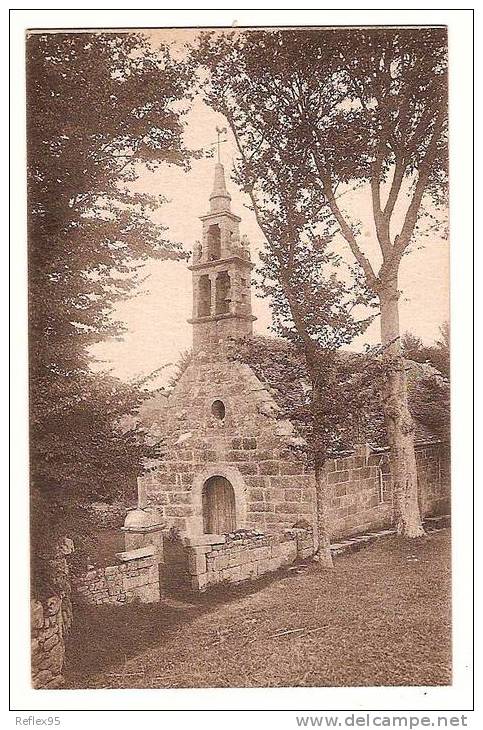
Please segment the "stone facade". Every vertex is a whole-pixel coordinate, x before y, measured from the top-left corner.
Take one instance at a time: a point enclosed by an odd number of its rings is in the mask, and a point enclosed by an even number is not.
[[[138,508],[128,514],[124,526],[126,552],[118,555],[122,564],[89,571],[76,580],[77,591],[86,602],[118,604],[137,599],[148,602],[159,600],[159,566],[163,561],[163,534],[173,528],[185,535],[200,535],[211,531],[206,528],[207,483],[217,480],[208,496],[219,520],[223,518],[234,529],[290,526],[305,517],[313,524],[314,479],[289,448],[297,442],[293,425],[277,418],[278,408],[273,398],[248,366],[231,361],[226,352],[227,341],[252,334],[253,324],[250,277],[252,266],[247,240],[239,234],[240,218],[232,213],[222,165],[217,164],[208,213],[202,217],[202,242],[195,247],[191,268],[193,279],[193,356],[169,398],[161,394],[149,404],[152,432],[158,432],[164,454],[138,482]],[[221,496],[228,500],[224,505]]]
[[[416,449],[416,456],[418,475],[421,513],[425,516],[446,514],[450,512],[451,477],[450,452],[449,445],[444,443],[429,443],[427,444],[419,444]]]
[[[389,526],[393,521],[393,493],[387,451],[381,449],[375,453],[369,449],[363,455],[360,448],[353,456],[326,461],[326,473],[329,503],[329,521],[331,528],[331,537],[338,538],[355,535]],[[416,457],[418,473],[421,512],[423,517],[436,514],[449,513],[450,491],[449,448],[442,442],[416,444]]]
[[[221,583],[233,584],[248,580],[252,580],[291,564],[298,559],[307,558],[313,555],[315,550],[313,531],[309,529],[293,529],[270,535],[241,535],[233,539],[224,535],[206,535],[186,539],[188,558],[188,568],[191,579],[192,590],[202,591]]]
[[[355,455],[343,458],[329,460],[326,464],[327,491],[329,502],[329,521],[331,538],[337,538],[359,534],[370,530],[374,530],[389,525],[392,519],[392,495],[386,490],[382,492],[379,465],[385,457]]]
[[[214,362],[209,355],[197,353],[171,396],[162,400],[160,418],[164,424],[166,451],[163,460],[142,479],[142,490],[148,501],[159,513],[159,519],[187,534],[204,533],[202,492],[205,484],[214,475],[225,477],[234,487],[237,528],[257,528],[265,531],[292,526],[302,518],[315,525],[315,477],[293,447],[301,444],[290,422],[277,418],[278,407],[270,394],[247,365],[224,359],[222,355]],[[332,536],[339,537],[391,525],[392,520],[392,490],[387,453],[382,450],[375,453],[368,450],[367,454],[328,460],[325,468],[330,502],[329,515]],[[449,450],[444,443],[436,442],[416,445],[422,516],[449,511]],[[220,399],[225,404],[225,417],[221,420],[212,415],[210,405]]]
[[[270,529],[291,526],[302,517],[313,525],[314,478],[291,447],[300,443],[292,424],[277,417],[279,409],[274,399],[249,366],[229,359],[226,350],[229,341],[252,333],[250,273],[252,268],[247,242],[239,233],[240,218],[232,213],[222,166],[217,163],[209,213],[202,217],[202,243],[195,248],[191,269],[193,273],[193,356],[169,398],[162,396],[148,407],[155,414],[154,425],[162,439],[163,457],[139,483],[140,507],[148,505],[157,510],[160,520],[186,534],[200,534],[213,531],[206,526],[214,523],[206,513],[211,503],[219,511],[218,523],[225,513],[226,532],[242,528]]]
[[[302,518],[314,524],[315,479],[302,459],[298,458],[293,447],[301,444],[290,422],[277,418],[279,408],[271,395],[247,365],[226,359],[220,347],[215,354],[201,351],[196,352],[170,397],[160,399],[159,424],[164,429],[163,459],[140,480],[140,489],[147,503],[158,510],[160,520],[189,534],[203,534],[202,490],[212,476],[221,476],[229,481],[234,490],[236,511],[236,528],[255,528],[266,530],[275,527],[290,527]],[[212,404],[223,401],[225,414],[222,419],[212,414]]]

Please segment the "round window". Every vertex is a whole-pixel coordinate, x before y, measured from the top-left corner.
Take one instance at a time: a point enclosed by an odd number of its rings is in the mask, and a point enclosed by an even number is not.
[[[212,415],[219,420],[224,420],[226,411],[224,403],[220,400],[215,400],[212,404],[211,409]]]

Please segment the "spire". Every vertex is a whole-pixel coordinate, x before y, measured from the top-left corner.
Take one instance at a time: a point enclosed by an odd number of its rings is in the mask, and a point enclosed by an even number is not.
[[[226,211],[230,211],[231,197],[226,188],[224,169],[222,164],[218,162],[215,166],[215,172],[213,190],[210,196],[210,212],[213,213]]]

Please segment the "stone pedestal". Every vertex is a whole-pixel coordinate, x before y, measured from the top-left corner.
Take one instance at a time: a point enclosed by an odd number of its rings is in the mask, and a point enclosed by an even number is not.
[[[141,603],[149,603],[158,602],[160,597],[159,562],[155,546],[152,544],[145,547],[130,550],[115,555],[122,562],[121,571],[124,567],[122,578],[122,587],[126,594],[126,598],[131,595],[139,599]]]
[[[166,523],[162,519],[156,509],[147,507],[132,510],[127,514],[124,525],[121,529],[124,534],[126,552],[137,550],[151,546],[155,548],[155,555],[158,563],[163,561],[163,531],[166,527]]]

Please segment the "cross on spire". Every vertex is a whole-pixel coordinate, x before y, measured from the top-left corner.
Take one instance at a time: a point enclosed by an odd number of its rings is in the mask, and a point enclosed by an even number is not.
[[[225,127],[221,128],[217,126],[216,127],[217,137],[217,141],[215,142],[211,145],[212,147],[217,146],[217,162],[219,163],[221,162],[220,157],[220,145],[228,140],[224,139],[220,139],[223,134],[227,134],[227,128]]]
[[[220,145],[228,140],[225,139],[223,140],[220,139],[222,135],[227,133],[227,131],[226,127],[220,128],[216,125],[217,139],[217,143],[216,141],[217,149],[217,160],[219,164],[220,162]]]

